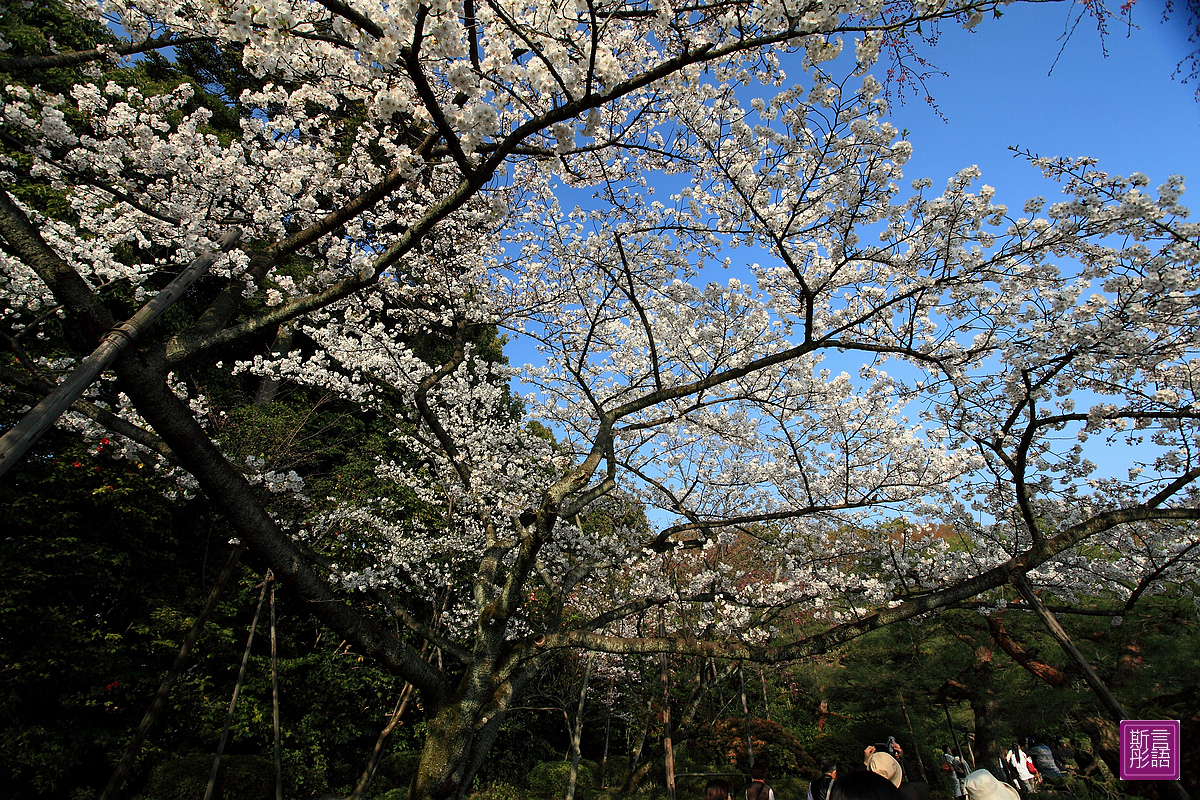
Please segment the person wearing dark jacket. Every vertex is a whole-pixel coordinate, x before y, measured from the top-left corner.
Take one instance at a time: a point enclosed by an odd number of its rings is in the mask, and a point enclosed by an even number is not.
[[[752,766],[750,770],[751,782],[746,789],[746,800],[775,800],[773,789],[765,783],[766,771],[761,763]]]
[[[860,771],[856,770],[840,777],[834,781],[830,795],[830,800],[902,800],[902,796],[892,783],[876,773],[864,770]]]
[[[835,761],[827,760],[821,764],[822,776],[813,781],[809,786],[807,800],[828,800],[832,786],[837,776],[837,765]]]

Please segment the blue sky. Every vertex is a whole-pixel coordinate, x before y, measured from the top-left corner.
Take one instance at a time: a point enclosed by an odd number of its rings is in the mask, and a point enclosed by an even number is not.
[[[1097,157],[1099,169],[1118,174],[1146,173],[1155,188],[1171,173],[1192,177],[1194,188],[1183,197],[1200,212],[1200,105],[1195,100],[1195,88],[1172,77],[1180,61],[1191,52],[1185,15],[1163,22],[1161,0],[1142,0],[1133,7],[1133,28],[1113,22],[1103,40],[1089,17],[1079,23],[1064,44],[1063,36],[1078,10],[1064,3],[1010,5],[1000,20],[987,19],[972,32],[946,25],[937,45],[918,50],[942,75],[933,75],[925,85],[936,101],[936,112],[919,96],[892,104],[892,123],[907,131],[915,152],[905,168],[905,183],[924,176],[932,179],[935,191],[961,168],[979,165],[983,182],[997,188],[997,200],[1019,210],[1028,198],[1041,195],[1053,202],[1060,189],[1022,159],[1014,158],[1008,147],[1016,146],[1044,156]],[[1116,448],[1104,458],[1106,471],[1122,474],[1132,454]],[[538,359],[530,346],[517,340],[507,348],[514,364]],[[736,266],[731,271],[706,270],[701,279],[724,281],[747,274]],[[762,259],[766,254],[739,249],[730,253],[735,262]],[[790,82],[809,83],[797,69],[788,76]],[[658,193],[665,195],[674,189],[663,186]],[[517,383],[518,393],[530,389]]]
[[[937,189],[958,169],[978,163],[985,182],[997,188],[998,199],[1018,208],[1029,197],[1058,191],[1024,162],[1013,158],[1006,148],[1017,145],[1045,156],[1092,156],[1099,159],[1098,168],[1114,173],[1145,172],[1155,188],[1168,175],[1177,173],[1192,177],[1196,188],[1184,197],[1200,196],[1200,109],[1194,98],[1195,86],[1171,79],[1177,65],[1189,52],[1186,17],[1180,15],[1161,23],[1161,0],[1143,0],[1133,7],[1132,19],[1138,30],[1113,23],[1102,43],[1093,20],[1084,18],[1064,46],[1061,37],[1076,7],[1061,3],[1009,5],[1000,20],[987,19],[973,31],[946,29],[937,46],[921,52],[947,76],[935,76],[927,83],[945,122],[920,98],[909,98],[904,105],[893,103],[893,124],[908,131],[915,153],[905,169],[906,178],[931,177]]]

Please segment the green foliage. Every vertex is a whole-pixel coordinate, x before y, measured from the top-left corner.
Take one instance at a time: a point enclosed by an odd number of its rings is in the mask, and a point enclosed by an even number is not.
[[[565,760],[539,763],[530,772],[528,776],[529,791],[532,796],[549,800],[556,800],[565,796],[570,774],[571,764]],[[586,760],[581,760],[578,767],[575,796],[578,800],[590,800],[595,796],[598,765]]]
[[[601,779],[603,787],[616,787],[624,778],[629,768],[631,759],[627,756],[610,754],[601,771]]]
[[[847,769],[862,761],[864,746],[860,741],[845,733],[823,733],[806,742],[806,750],[818,767],[813,773],[819,772],[820,763],[826,760],[832,760],[837,762],[840,769]],[[817,773],[812,775],[813,778],[818,777]]]
[[[153,618],[170,604],[198,605],[191,580],[177,581],[181,572],[203,572],[204,539],[195,548],[182,547],[176,537],[179,518],[161,494],[164,487],[152,470],[112,457],[106,440],[93,448],[56,432],[43,439],[27,461],[10,471],[0,486],[0,506],[5,509],[6,536],[0,542],[0,660],[4,676],[0,698],[0,781],[44,791],[80,775],[100,770],[126,730],[134,726],[157,675],[160,637],[170,629]]]
[[[407,790],[417,774],[421,753],[417,750],[395,752],[382,758],[378,766],[372,785],[373,790],[377,791],[390,790]]]
[[[144,793],[146,800],[195,800],[204,796],[212,770],[214,755],[201,753],[179,757],[166,761],[153,771]],[[215,795],[216,800],[272,800],[275,796],[275,771],[272,759],[251,755],[227,755],[222,758]]]
[[[469,797],[473,800],[527,800],[530,796],[527,791],[510,783],[502,781],[496,781],[486,785],[483,789],[472,793]]]
[[[799,775],[812,769],[815,765],[802,742],[782,725],[771,720],[751,718],[750,723],[751,738],[756,763],[763,763],[773,776]],[[748,773],[749,763],[744,722],[739,718],[717,719],[710,727],[708,733],[699,740],[689,743],[694,761],[721,766],[726,770],[734,769],[742,773]]]

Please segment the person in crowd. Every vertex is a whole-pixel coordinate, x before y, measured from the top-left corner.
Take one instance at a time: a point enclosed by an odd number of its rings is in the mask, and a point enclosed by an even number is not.
[[[985,769],[979,769],[968,774],[963,781],[964,790],[968,800],[1020,800],[1020,795],[1018,791],[1008,784],[999,780],[989,771]]]
[[[945,778],[947,788],[953,798],[962,798],[965,793],[962,780],[968,772],[965,762],[961,757],[953,753],[949,744],[944,744],[943,753],[940,760],[942,773]]]
[[[1064,773],[1069,770],[1071,766],[1069,762],[1075,761],[1075,751],[1069,738],[1063,738],[1058,741],[1057,747],[1052,746],[1052,753],[1058,766]]]
[[[903,796],[892,782],[873,771],[865,770],[850,772],[837,778],[833,783],[829,800],[903,800]],[[884,753],[878,753],[877,755],[891,757]]]
[[[705,800],[729,800],[732,789],[730,784],[726,779],[716,778],[711,780],[706,784],[705,795]]]
[[[809,785],[807,800],[828,800],[833,784],[837,777],[837,763],[831,760],[827,760],[821,763],[822,775]]]
[[[868,746],[864,751],[864,769],[875,772],[893,782],[905,800],[926,800],[930,789],[929,784],[922,780],[908,781],[903,764],[903,750],[894,738],[890,738],[884,749],[878,749],[874,746]],[[898,759],[893,753],[899,753]]]
[[[751,781],[746,790],[746,800],[775,800],[773,789],[765,783],[766,769],[761,763],[756,763],[750,768]]]
[[[876,751],[872,747],[868,748],[871,752],[866,755],[865,763],[867,770],[875,773],[889,780],[896,788],[900,787],[903,780],[903,771],[899,762],[889,753]]]
[[[1064,782],[1064,776],[1058,764],[1048,743],[1051,740],[1043,735],[1036,735],[1029,740],[1028,754],[1032,759],[1038,775],[1041,780],[1052,786],[1061,786]]]
[[[1012,768],[1019,783],[1017,784],[1022,791],[1027,794],[1035,791],[1035,770],[1030,768],[1032,764],[1031,760],[1019,741],[1005,754],[1005,760]]]

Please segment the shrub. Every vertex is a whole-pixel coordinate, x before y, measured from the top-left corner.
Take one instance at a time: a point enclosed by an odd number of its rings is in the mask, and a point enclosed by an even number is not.
[[[402,789],[406,792],[417,773],[420,759],[420,753],[416,751],[398,751],[382,758],[377,768],[376,774],[372,782],[373,789],[377,792],[387,790]]]
[[[625,756],[614,756],[607,759],[602,777],[603,786],[614,787],[619,786],[624,779],[630,764],[630,759]]]
[[[211,773],[214,756],[210,754],[194,754],[170,759],[155,768],[146,787],[145,796],[154,800],[192,800],[204,796]],[[222,758],[215,796],[219,800],[273,800],[275,793],[275,771],[273,761],[266,757],[251,755],[230,755]]]
[[[470,794],[470,800],[528,800],[529,796],[527,791],[504,781],[495,781],[478,791]]]
[[[542,798],[550,798],[556,800],[565,796],[571,766],[570,762],[561,761],[539,763],[529,772],[528,781],[531,795]],[[598,768],[593,761],[581,760],[579,766],[575,794],[576,800],[593,800],[596,788],[595,775]]]

